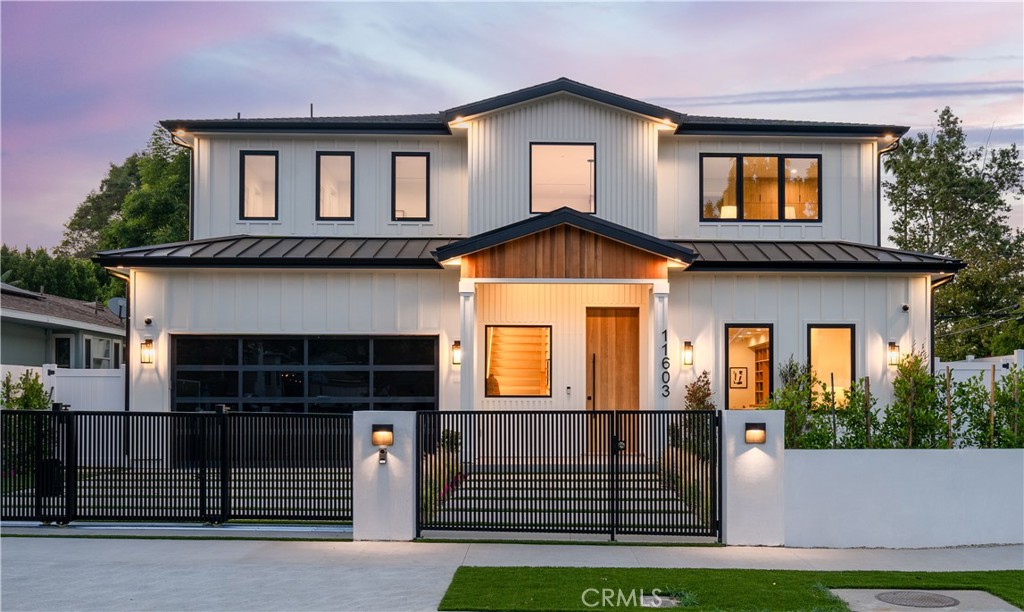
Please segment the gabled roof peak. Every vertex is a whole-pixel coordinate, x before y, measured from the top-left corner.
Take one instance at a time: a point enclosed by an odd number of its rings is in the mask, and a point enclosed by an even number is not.
[[[456,107],[444,111],[447,120],[451,121],[457,118],[473,116],[494,111],[506,107],[527,102],[544,97],[560,93],[567,93],[634,113],[658,119],[667,120],[676,124],[680,123],[685,115],[677,111],[638,100],[595,87],[564,77],[560,77],[554,80]]]

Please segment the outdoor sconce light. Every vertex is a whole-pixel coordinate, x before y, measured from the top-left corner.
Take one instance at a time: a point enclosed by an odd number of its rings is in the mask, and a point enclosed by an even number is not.
[[[145,338],[140,345],[140,363],[145,364],[154,364],[155,350],[154,343],[152,338]]]
[[[682,359],[683,365],[688,366],[693,366],[694,351],[692,342],[687,340],[683,344],[682,355]]]
[[[380,447],[378,458],[380,464],[387,464],[387,447],[392,446],[394,440],[393,425],[389,424],[374,424],[372,427],[372,433],[371,440],[373,445]]]
[[[894,366],[898,365],[900,357],[900,353],[899,346],[897,343],[890,341],[888,344],[888,366]]]
[[[455,340],[451,347],[451,357],[453,365],[460,365],[462,362],[462,355],[461,340]]]
[[[766,440],[766,423],[760,422],[762,423],[745,423],[745,442],[748,444],[765,444]]]

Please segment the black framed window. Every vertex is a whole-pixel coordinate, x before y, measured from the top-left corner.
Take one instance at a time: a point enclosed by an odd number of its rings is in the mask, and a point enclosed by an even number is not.
[[[700,155],[700,174],[701,196],[700,221],[801,222],[819,222],[821,218],[821,156],[802,154],[770,155],[705,153]]]
[[[392,152],[392,221],[429,221],[430,167],[430,154],[425,152]]]
[[[485,329],[485,397],[551,397],[551,326],[507,326],[487,325]]]
[[[244,220],[274,220],[278,218],[278,151],[240,151],[240,218]]]
[[[727,409],[751,409],[765,406],[773,391],[774,360],[773,325],[764,323],[738,323],[725,325],[725,404]]]
[[[438,340],[436,336],[173,336],[173,375],[172,405],[175,411],[208,411],[220,404],[245,412],[345,413],[357,410],[436,410],[438,401]]]
[[[546,213],[565,206],[584,213],[594,213],[596,209],[596,143],[530,143],[530,213]]]
[[[354,152],[316,152],[316,177],[317,187],[316,220],[354,221]]]
[[[808,360],[813,375],[830,389],[834,388],[837,403],[845,404],[847,393],[851,384],[855,379],[855,326],[851,324],[808,324]]]

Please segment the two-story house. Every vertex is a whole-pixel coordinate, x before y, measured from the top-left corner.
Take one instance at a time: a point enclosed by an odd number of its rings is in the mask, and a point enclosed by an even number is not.
[[[446,111],[423,115],[163,121],[177,143],[192,150],[191,239],[187,242],[103,252],[95,259],[130,283],[131,410],[194,411],[224,404],[241,411],[335,412],[362,409],[424,410],[667,409],[681,408],[684,386],[707,369],[719,407],[730,409],[761,406],[778,383],[777,365],[793,356],[843,392],[853,379],[868,376],[881,406],[888,400],[898,354],[931,347],[932,290],[963,266],[956,260],[881,247],[880,158],[908,128],[886,125],[733,119],[687,115],[563,78]]]

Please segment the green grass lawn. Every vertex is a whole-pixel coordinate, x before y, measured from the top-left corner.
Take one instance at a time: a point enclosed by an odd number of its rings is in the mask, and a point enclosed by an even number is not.
[[[440,605],[439,610],[520,611],[630,610],[649,609],[640,607],[639,594],[652,595],[654,590],[679,594],[691,604],[677,609],[696,610],[785,610],[846,611],[847,606],[829,593],[828,588],[871,588],[909,590],[928,589],[984,590],[1018,607],[1024,607],[1024,571],[956,572],[905,572],[871,571],[827,572],[812,571],[610,568],[462,567],[456,573]],[[611,593],[611,606],[601,605],[602,593]],[[634,592],[633,606],[628,601]]]

